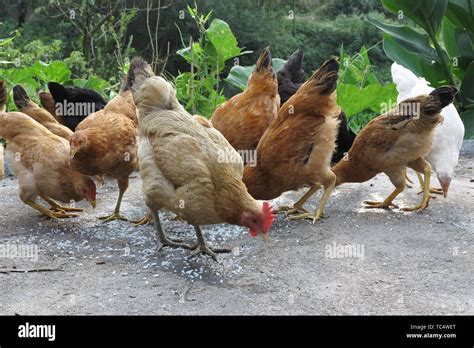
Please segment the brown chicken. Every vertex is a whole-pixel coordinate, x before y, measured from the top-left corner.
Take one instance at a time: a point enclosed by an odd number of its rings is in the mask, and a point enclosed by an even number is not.
[[[278,83],[271,62],[271,55],[269,49],[265,48],[259,58],[253,71],[248,80],[246,88],[242,93],[236,95],[218,107],[212,116],[211,121],[214,127],[219,130],[234,148],[239,151],[246,150],[255,150],[261,137],[269,125],[276,116],[280,105],[280,98],[278,94]]]
[[[331,58],[324,63],[298,90],[280,109],[277,117],[270,125],[257,146],[257,167],[245,166],[243,180],[252,196],[257,199],[273,199],[290,190],[296,190],[305,185],[310,185],[311,189],[291,208],[287,207],[281,207],[276,211],[287,211],[291,213],[302,211],[306,212],[291,219],[311,218],[313,222],[319,219],[323,212],[325,204],[335,184],[336,177],[330,169],[331,157],[335,149],[335,143],[339,123],[338,116],[341,111],[336,102],[336,87],[338,76],[339,64],[336,58]],[[303,207],[304,202],[316,191],[320,184],[324,186],[325,190],[318,209],[312,213],[308,213]]]
[[[424,158],[431,150],[435,127],[442,121],[441,110],[452,102],[457,91],[456,87],[444,86],[434,90],[428,95],[422,95],[402,101],[396,108],[374,119],[366,125],[357,136],[352,147],[346,156],[332,168],[337,177],[336,186],[348,182],[366,182],[382,171],[386,174],[396,188],[383,202],[366,201],[367,208],[388,208],[395,205],[391,202],[405,189],[405,175],[407,167],[425,175],[423,197],[420,204],[403,210],[408,211],[421,210],[427,208],[430,198],[430,186],[431,166]]]
[[[26,114],[44,126],[48,129],[54,134],[63,138],[69,141],[73,133],[70,129],[66,127],[61,124],[46,110],[40,107],[32,101],[29,98],[25,89],[19,85],[15,85],[13,89],[13,98],[16,105],[19,111]]]
[[[139,110],[139,121],[140,141],[138,155],[146,202],[153,216],[158,238],[162,246],[182,247],[193,249],[195,253],[203,252],[216,259],[216,252],[227,252],[228,248],[214,249],[207,246],[200,225],[226,223],[249,227],[252,236],[259,234],[266,238],[272,225],[273,215],[268,202],[259,202],[251,197],[242,181],[243,165],[242,159],[220,132],[215,129],[209,121],[199,116],[192,116],[181,107],[176,98],[175,91],[167,81],[160,77],[155,77],[148,65],[140,58],[134,58],[131,64],[136,82],[133,87],[135,101]],[[162,208],[176,213],[179,218],[194,226],[198,241],[194,247],[168,239],[162,230],[158,213]]]
[[[84,211],[79,208],[61,206],[57,201],[68,203],[87,199],[95,208],[96,194],[96,187],[93,181],[88,177],[71,169],[69,162],[69,154],[70,150],[68,141],[56,135],[24,113],[16,112],[2,113],[0,115],[0,136],[7,141],[6,156],[12,166],[14,172],[18,177],[21,201],[50,218],[65,218],[78,216],[70,212]],[[0,89],[0,111],[4,111],[5,100],[1,98],[4,93],[5,85],[1,85]],[[38,195],[52,206],[50,210],[36,203]]]
[[[119,94],[107,104],[105,108],[90,115],[79,124],[70,140],[71,152],[71,164],[72,168],[84,174],[93,176],[108,175],[117,180],[119,189],[119,195],[114,213],[99,219],[107,221],[127,219],[120,214],[120,208],[123,196],[128,187],[129,177],[137,167],[137,120],[136,109],[130,89],[130,75],[128,75],[123,83]]]

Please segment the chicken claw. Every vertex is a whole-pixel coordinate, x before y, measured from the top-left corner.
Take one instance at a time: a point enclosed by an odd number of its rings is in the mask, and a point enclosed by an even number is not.
[[[119,214],[120,213],[113,213],[107,216],[99,217],[99,220],[103,220],[104,222],[108,222],[116,220],[127,221],[128,221],[128,219]]]
[[[278,214],[281,213],[286,213],[286,215],[290,215],[292,214],[304,212],[302,213],[308,213],[308,211],[302,206],[297,206],[296,202],[293,206],[294,207],[286,206],[281,206],[274,210],[274,213]]]
[[[80,216],[77,214],[73,214],[62,211],[51,211],[51,215],[48,216],[54,219],[57,218],[71,218]]]
[[[313,225],[314,223],[322,218],[324,214],[323,212],[315,211],[317,212],[310,213],[306,213],[294,216],[289,217],[289,220],[297,220],[308,219],[312,220]]]
[[[217,261],[217,253],[227,253],[231,252],[231,248],[212,248],[204,244],[196,243],[198,244],[194,245],[191,249],[193,250],[191,254],[193,256],[195,256],[201,253],[206,254],[210,256],[216,261]]]
[[[390,209],[391,207],[395,208],[399,208],[398,206],[390,202],[389,203],[377,201],[364,201],[364,204],[366,204],[365,208],[368,209],[375,208]]]
[[[160,244],[157,249],[157,252],[164,248],[165,247],[181,248],[193,250],[193,246],[183,243],[183,241],[179,239],[174,239],[166,237],[165,237],[161,239],[160,240]]]
[[[130,222],[135,225],[138,226],[143,225],[147,225],[152,222],[153,222],[153,218],[152,215],[148,214],[147,213],[144,217],[138,220],[131,220]]]
[[[201,229],[199,226],[194,226],[196,232],[197,238],[197,242],[191,249],[193,250],[192,254],[193,256],[202,253],[206,254],[210,256],[216,261],[217,261],[217,254],[215,253],[226,253],[231,252],[231,248],[211,248],[207,245]]]
[[[429,201],[431,197],[432,196],[428,196],[428,198],[426,201],[425,199],[419,204],[413,207],[406,207],[401,209],[404,211],[410,212],[413,211],[419,212],[422,210],[426,209],[429,205]]]

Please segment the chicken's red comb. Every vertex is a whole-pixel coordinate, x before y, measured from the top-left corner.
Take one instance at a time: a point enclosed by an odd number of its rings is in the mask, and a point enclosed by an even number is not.
[[[272,207],[271,206],[268,202],[264,202],[262,211],[263,213],[263,229],[265,232],[265,233],[269,231],[272,225],[275,216],[273,213]]]

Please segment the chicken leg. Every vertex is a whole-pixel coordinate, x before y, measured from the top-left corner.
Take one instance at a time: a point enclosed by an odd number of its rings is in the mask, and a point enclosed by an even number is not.
[[[70,214],[63,211],[53,211],[42,206],[30,200],[24,201],[24,203],[29,206],[38,211],[44,215],[52,219],[63,218],[77,217],[80,215],[74,214]]]
[[[420,211],[427,208],[429,204],[430,197],[430,185],[431,169],[431,165],[426,161],[422,158],[419,158],[413,162],[409,164],[409,167],[413,169],[418,172],[424,172],[423,195],[422,201],[417,206],[404,208],[401,210],[408,211]]]
[[[118,178],[117,180],[119,188],[119,195],[114,212],[111,214],[107,216],[99,217],[99,219],[104,221],[105,222],[109,222],[115,220],[129,221],[128,220],[120,214],[120,208],[123,196],[128,187],[128,177],[125,178]]]
[[[52,199],[46,196],[41,195],[41,198],[49,204],[50,204],[51,208],[52,211],[57,212],[64,212],[62,213],[69,212],[83,212],[84,210],[85,209],[72,207],[64,206],[60,205],[59,203]]]
[[[314,212],[310,213],[306,213],[295,216],[290,217],[289,220],[311,219],[313,224],[318,220],[324,215],[324,209],[327,202],[331,194],[335,187],[336,179],[336,175],[332,171],[326,172],[326,177],[322,180],[322,184],[324,187],[324,192],[318,207]],[[314,193],[321,185],[315,185],[301,198],[303,198],[310,193]]]
[[[416,194],[420,194],[424,192],[424,180],[422,176],[419,172],[416,172],[420,185],[420,191]],[[443,195],[444,193],[442,188],[436,188],[430,187],[430,193],[436,194]],[[432,198],[434,198],[433,196]]]
[[[200,226],[194,226],[196,232],[197,238],[197,244],[192,247],[193,250],[192,255],[196,255],[200,253],[202,253],[206,254],[210,256],[216,261],[217,261],[217,254],[215,253],[227,253],[231,251],[231,249],[226,247],[222,248],[212,248],[207,245],[201,229]]]
[[[193,247],[187,244],[183,243],[182,242],[181,240],[171,239],[167,237],[166,236],[162,228],[159,217],[159,213],[157,211],[150,208],[150,213],[146,215],[148,216],[152,216],[158,240],[159,240],[160,244],[160,245],[156,251],[160,251],[163,247],[167,246],[176,248],[181,247],[187,249],[193,249]]]
[[[281,213],[284,212],[288,215],[300,212],[308,213],[308,211],[303,207],[305,203],[321,186],[322,185],[317,184],[312,186],[311,186],[309,190],[295,203],[294,202],[293,207],[286,206],[282,206],[278,208],[273,212],[277,213]]]
[[[395,187],[395,189],[383,202],[375,201],[363,201],[366,205],[365,208],[377,208],[388,209],[392,207],[398,208],[398,206],[392,203],[395,198],[402,192],[404,191],[406,183],[406,168],[403,168],[393,172],[385,172],[385,174],[389,176],[390,180]]]

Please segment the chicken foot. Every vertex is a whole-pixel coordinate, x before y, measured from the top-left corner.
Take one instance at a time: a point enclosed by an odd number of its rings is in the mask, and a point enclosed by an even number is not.
[[[422,158],[419,159],[412,163],[412,168],[418,172],[423,171],[424,175],[423,196],[422,201],[417,205],[413,207],[408,207],[401,209],[404,211],[416,211],[418,212],[428,207],[430,198],[431,198],[430,191],[431,166],[431,165]]]
[[[417,193],[418,195],[424,192],[424,180],[423,178],[419,172],[416,172],[420,185],[420,191]],[[442,188],[436,188],[430,187],[430,188],[429,192],[435,194],[444,195]],[[432,197],[430,198],[434,198],[436,197]]]
[[[278,208],[273,212],[276,213],[281,213],[285,212],[288,215],[294,214],[299,212],[308,213],[308,212],[304,207],[304,205],[309,198],[322,186],[318,184],[310,187],[310,188],[298,201],[293,204],[293,207],[286,206],[282,206]]]
[[[30,201],[24,201],[25,204],[29,206],[38,211],[44,215],[52,219],[77,217],[80,215],[74,214],[70,214],[63,211],[53,211],[42,206],[38,204],[33,201],[29,200]]]
[[[65,206],[60,205],[59,203],[52,199],[46,196],[41,196],[41,198],[49,204],[50,204],[52,212],[64,212],[62,213],[68,212],[82,212],[85,210],[82,208],[77,208],[73,207]]]
[[[138,220],[131,220],[130,222],[135,225],[138,226],[143,225],[147,225],[152,222],[153,222],[153,217],[151,213],[147,213],[144,217]]]
[[[166,237],[161,225],[158,212],[154,210],[150,209],[150,213],[145,216],[151,216],[153,220],[158,240],[160,244],[157,250],[158,253],[162,248],[166,246],[178,248],[181,247],[187,249],[193,249],[193,247],[189,245],[182,242],[182,240],[177,239],[173,239]]]
[[[394,191],[382,202],[378,201],[364,201],[364,204],[366,204],[365,208],[367,209],[374,208],[379,208],[388,209],[391,207],[397,208],[399,207],[391,202],[404,190],[405,184],[404,186],[396,187]]]
[[[125,179],[118,179],[119,192],[119,196],[116,205],[115,209],[113,213],[107,216],[99,217],[99,219],[105,221],[103,222],[108,222],[116,220],[128,221],[128,219],[124,217],[120,214],[120,208],[124,193],[128,187],[128,177]]]
[[[194,226],[196,232],[197,238],[197,244],[190,248],[193,250],[192,255],[196,255],[200,253],[202,253],[206,254],[210,256],[216,261],[217,261],[217,253],[226,253],[231,252],[231,249],[226,247],[222,248],[212,248],[207,245],[202,231],[200,227],[201,226]]]
[[[329,180],[324,186],[324,192],[318,207],[314,212],[310,213],[306,213],[295,216],[289,217],[289,221],[290,220],[311,219],[313,224],[321,218],[324,214],[324,210],[327,202],[331,194],[335,187],[336,180],[336,176],[331,172],[329,172],[333,175],[329,175]],[[308,191],[308,195],[314,188],[314,193],[321,185],[315,185]]]

